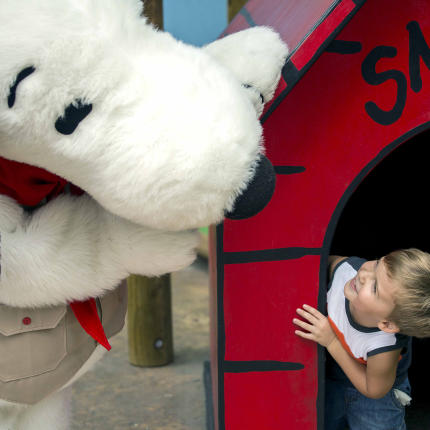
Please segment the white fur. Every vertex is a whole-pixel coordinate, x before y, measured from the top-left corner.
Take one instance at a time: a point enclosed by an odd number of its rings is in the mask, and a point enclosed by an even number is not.
[[[246,69],[257,69],[260,74],[269,74],[270,79],[252,79],[262,94],[272,93],[280,68],[278,64],[286,54],[285,46],[267,29],[261,29],[258,34],[243,32],[225,47],[230,58],[237,56],[241,59],[233,74],[203,50],[177,42],[168,34],[155,31],[141,21],[136,0],[63,0],[60,5],[53,0],[3,0],[0,4],[0,50],[3,60],[0,64],[0,145],[3,156],[43,167],[66,178],[87,191],[105,208],[118,215],[155,228],[182,229],[221,221],[225,211],[231,209],[235,199],[246,186],[253,173],[253,163],[261,148],[261,128],[250,100],[240,84],[250,81],[246,73],[242,82],[239,70],[246,64]],[[78,98],[93,103],[93,110],[71,136],[62,136],[54,128],[55,119],[62,115],[66,106]],[[19,85],[15,106],[10,110],[5,103],[9,88],[19,71],[32,64],[37,70]],[[265,45],[258,40],[266,35],[277,61],[267,61],[267,69],[258,67],[263,54],[249,49],[248,45],[254,42],[260,51]],[[244,43],[247,49],[242,53],[240,47]],[[218,53],[223,48],[213,48]]]
[[[0,226],[3,232],[1,238],[2,242],[0,302],[13,306],[24,307],[54,305],[76,300],[81,300],[102,295],[105,291],[116,287],[122,279],[133,273],[157,276],[167,272],[172,272],[191,264],[195,257],[195,249],[198,243],[196,232],[185,231],[173,232],[152,229],[132,223],[109,213],[88,196],[75,197],[67,196],[59,197],[40,209],[32,216],[17,218],[13,227],[8,217],[3,223],[3,206],[9,214],[17,205],[8,197],[0,196]],[[7,224],[8,230],[1,227]]]
[[[0,430],[68,430],[70,426],[70,404],[71,388],[67,388],[51,395],[35,405],[31,406],[13,404],[8,402],[0,401]]]
[[[274,32],[270,27],[264,27],[260,26],[238,32],[216,41],[204,47],[204,50],[221,63],[230,69],[240,81],[253,87],[259,90],[266,102],[272,98],[281,74],[281,70],[288,54],[288,49],[282,42],[278,33]],[[236,48],[240,45],[240,51]],[[249,62],[252,57],[252,64]]]
[[[193,262],[197,240],[195,231],[185,231],[220,221],[252,178],[255,162],[262,150],[262,131],[258,118],[262,108],[260,92],[268,102],[276,87],[288,51],[277,34],[267,28],[254,28],[228,37],[200,49],[176,41],[168,34],[157,31],[141,17],[142,3],[137,0],[0,0],[0,156],[44,168],[79,186],[88,194],[79,197],[61,196],[29,215],[9,197],[0,196],[1,273],[0,303],[16,306],[46,306],[94,297],[113,288],[130,273],[154,276],[179,269]],[[64,390],[31,407],[0,402],[0,430],[66,429],[68,425],[68,390]],[[65,108],[78,100],[92,104],[92,111],[71,135],[62,135],[53,127],[57,118],[63,116]],[[19,72],[30,65],[36,70],[18,85],[14,107],[8,107],[7,98]],[[100,357],[98,349],[71,382],[86,371]]]

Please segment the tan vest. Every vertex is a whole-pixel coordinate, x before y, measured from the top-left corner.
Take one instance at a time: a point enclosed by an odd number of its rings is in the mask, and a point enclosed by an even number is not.
[[[0,304],[0,399],[8,401],[26,404],[34,404],[66,384],[76,373],[88,359],[98,345],[81,327],[70,308],[65,305],[46,308],[31,309],[27,308],[15,308]],[[123,329],[127,307],[127,290],[124,282],[120,287],[100,298],[100,316],[107,338],[111,337]]]

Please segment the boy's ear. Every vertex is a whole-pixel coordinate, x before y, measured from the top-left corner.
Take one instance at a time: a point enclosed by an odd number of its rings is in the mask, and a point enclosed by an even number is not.
[[[394,322],[386,320],[381,320],[378,324],[378,328],[382,331],[384,331],[388,333],[397,333],[401,330],[399,328]]]

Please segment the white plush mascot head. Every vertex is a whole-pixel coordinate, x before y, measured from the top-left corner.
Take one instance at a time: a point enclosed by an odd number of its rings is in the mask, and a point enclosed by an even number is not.
[[[195,257],[196,233],[190,229],[220,222],[227,212],[234,218],[253,215],[265,205],[274,187],[270,163],[264,158],[260,118],[264,103],[272,98],[288,51],[276,33],[267,28],[253,28],[227,37],[202,48],[189,47],[144,22],[141,0],[0,0],[0,8],[0,352],[0,428],[58,430],[68,428],[62,390],[97,358],[94,338],[101,344],[122,327],[125,310],[118,282],[132,273],[154,276],[177,270],[191,263]],[[67,186],[82,190],[77,195],[64,192]],[[97,299],[103,316],[101,323],[95,305]],[[24,341],[45,347],[30,348]],[[19,409],[18,403],[36,406]]]
[[[235,199],[246,187],[252,176],[261,147],[262,131],[258,120],[260,93],[266,102],[272,97],[287,51],[275,33],[267,29],[257,28],[200,49],[186,45],[144,23],[141,15],[142,3],[137,0],[2,0],[0,7],[0,156],[38,166],[65,178],[83,189],[109,211],[138,223],[158,228],[175,230],[206,225],[220,221],[233,207]]]

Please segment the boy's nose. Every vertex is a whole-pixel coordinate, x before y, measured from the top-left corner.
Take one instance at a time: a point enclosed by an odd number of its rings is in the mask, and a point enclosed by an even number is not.
[[[373,274],[371,271],[364,267],[362,267],[358,272],[359,283],[363,284],[368,280],[372,280],[373,276]]]
[[[365,265],[364,265],[359,269],[358,274],[360,280],[364,280],[368,275],[368,271]]]

